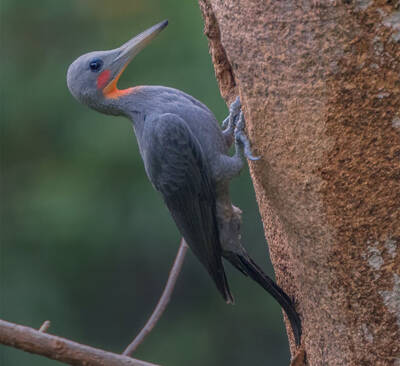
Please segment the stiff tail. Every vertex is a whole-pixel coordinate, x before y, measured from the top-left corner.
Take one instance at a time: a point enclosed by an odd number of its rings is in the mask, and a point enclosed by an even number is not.
[[[231,293],[223,267],[222,266],[222,271],[219,272],[221,273],[216,274],[209,271],[210,274],[215,283],[218,290],[220,292],[224,299],[227,304],[234,304],[234,299]]]
[[[294,307],[292,300],[289,297],[273,280],[265,274],[262,270],[249,256],[236,255],[226,257],[232,264],[244,274],[249,276],[274,297],[284,310],[289,320],[293,333],[296,345],[300,345],[302,331],[300,318]]]

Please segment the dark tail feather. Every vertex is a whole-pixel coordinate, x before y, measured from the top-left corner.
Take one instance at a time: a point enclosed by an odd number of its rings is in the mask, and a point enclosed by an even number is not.
[[[217,287],[217,288],[223,297],[227,304],[234,304],[234,299],[230,291],[230,289],[227,280],[226,275],[222,266],[222,273],[215,274],[210,271],[209,272],[215,283]]]
[[[227,258],[231,263],[243,273],[248,275],[269,293],[271,294],[284,310],[289,320],[295,339],[296,345],[300,345],[301,335],[302,331],[300,318],[294,307],[292,300],[289,297],[274,281],[265,274],[262,270],[250,257],[246,256],[235,255]]]

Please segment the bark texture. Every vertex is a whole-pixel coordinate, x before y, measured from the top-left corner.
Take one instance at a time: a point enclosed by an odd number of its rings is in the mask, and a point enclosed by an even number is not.
[[[348,1],[232,0],[199,0],[205,23],[205,30],[222,95],[228,103],[239,93],[246,119],[248,133],[255,154],[263,158],[251,165],[251,172],[277,281],[296,301],[303,323],[303,348],[307,365],[400,365],[400,1],[366,0]],[[293,340],[290,349],[295,352]]]

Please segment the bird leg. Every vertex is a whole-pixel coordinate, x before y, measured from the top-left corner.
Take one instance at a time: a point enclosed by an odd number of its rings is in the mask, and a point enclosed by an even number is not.
[[[234,131],[235,141],[235,147],[236,151],[235,155],[242,155],[246,156],[249,160],[255,161],[260,159],[260,157],[257,157],[252,154],[250,143],[244,131],[245,123],[244,116],[242,111],[240,111],[239,117],[237,122],[236,123]]]
[[[250,143],[244,131],[245,123],[243,112],[241,110],[240,100],[238,96],[230,107],[230,114],[223,122],[222,127],[227,126],[223,132],[226,141],[229,147],[232,143],[233,137],[235,140],[235,152],[233,156],[222,154],[219,157],[213,164],[213,173],[214,179],[218,182],[224,182],[229,181],[240,173],[243,167],[243,156],[254,161],[260,158],[253,155],[251,151]]]
[[[229,110],[229,114],[222,123],[223,133],[224,136],[229,146],[233,143],[233,139],[234,131],[239,114],[241,110],[241,104],[239,96],[238,96],[233,103],[231,103]]]

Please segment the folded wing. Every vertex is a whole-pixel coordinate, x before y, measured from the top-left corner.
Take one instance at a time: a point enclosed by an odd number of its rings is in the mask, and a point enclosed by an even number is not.
[[[143,141],[152,141],[152,146],[144,146],[142,153],[147,173],[152,183],[161,194],[178,228],[190,247],[212,277],[218,289],[227,302],[234,302],[230,292],[221,259],[221,250],[216,219],[215,191],[210,169],[197,138],[193,134],[185,121],[175,114],[165,114],[152,121],[147,123],[144,133]]]

